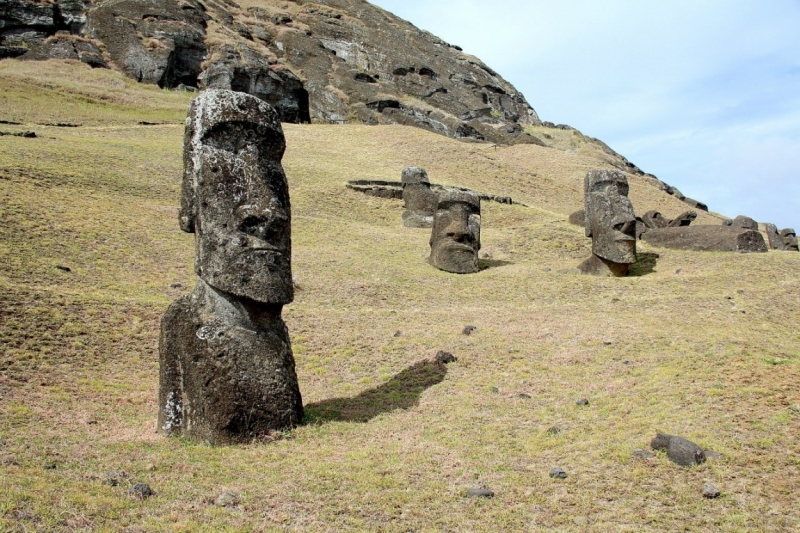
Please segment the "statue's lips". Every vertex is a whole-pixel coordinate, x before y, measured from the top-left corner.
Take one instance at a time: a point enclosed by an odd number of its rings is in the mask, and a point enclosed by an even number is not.
[[[462,252],[474,254],[476,251],[474,245],[455,241],[447,240],[440,245],[441,248],[449,251],[456,252]]]

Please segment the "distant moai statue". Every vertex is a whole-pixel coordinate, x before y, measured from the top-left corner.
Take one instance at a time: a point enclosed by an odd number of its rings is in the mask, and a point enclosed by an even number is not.
[[[481,218],[480,209],[480,197],[472,191],[447,189],[438,194],[438,201],[433,223],[430,243],[431,249],[429,260],[430,264],[441,270],[460,274],[479,272],[478,252],[481,246],[480,241]]]
[[[795,230],[791,228],[786,228],[780,231],[780,235],[783,239],[784,246],[784,250],[791,251],[799,251],[798,242],[796,235]]]
[[[618,277],[627,275],[629,265],[636,262],[636,220],[631,202],[628,198],[629,185],[623,172],[609,170],[594,170],[587,173],[584,181],[586,224],[586,236],[592,238],[592,256],[578,266],[583,274]]]
[[[162,319],[160,340],[159,429],[166,434],[181,434],[214,444],[246,442],[271,432],[290,428],[303,422],[303,409],[288,332],[281,317],[282,307],[294,300],[291,267],[291,219],[288,185],[281,163],[286,143],[277,114],[269,105],[254,96],[226,90],[206,90],[190,104],[184,139],[184,166],[180,228],[195,234],[197,286],[192,293],[173,302]]]
[[[775,224],[769,223],[765,223],[765,231],[768,237],[767,242],[770,249],[777,250],[785,250],[785,246],[784,239],[779,233]]]
[[[437,205],[437,195],[431,188],[428,176],[425,170],[419,167],[408,167],[402,170],[401,178],[403,189],[404,211],[402,217],[404,227],[416,228],[430,228],[433,224],[433,218]]]

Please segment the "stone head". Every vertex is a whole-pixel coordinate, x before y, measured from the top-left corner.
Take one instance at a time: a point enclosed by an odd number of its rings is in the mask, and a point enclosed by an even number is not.
[[[431,253],[429,260],[432,265],[442,270],[455,273],[471,273],[479,271],[478,260],[478,252],[480,248],[480,197],[472,191],[458,190],[446,190],[439,193],[436,210],[434,216],[432,232],[430,243]]]
[[[196,234],[196,272],[203,280],[216,289],[264,303],[285,304],[293,300],[291,265],[290,206],[287,180],[280,163],[285,149],[285,140],[277,114],[268,104],[253,96],[226,90],[207,90],[191,102],[184,135],[184,171],[180,220],[181,229]]]
[[[636,221],[632,205],[628,197],[629,186],[624,173],[610,170],[592,170],[585,176],[585,188],[586,236],[592,238],[593,253],[597,256],[611,262],[623,264],[631,264],[636,262]]]
[[[794,229],[790,228],[785,229],[781,230],[780,235],[783,239],[784,246],[786,250],[797,251],[799,250],[797,237]]]
[[[432,189],[426,171],[419,167],[408,167],[402,170],[403,197],[405,210],[403,214],[404,225],[408,227],[431,227],[432,219],[437,203],[437,195]]]

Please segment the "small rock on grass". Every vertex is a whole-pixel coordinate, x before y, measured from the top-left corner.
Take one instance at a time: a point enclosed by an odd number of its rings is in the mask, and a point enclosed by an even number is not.
[[[531,397],[529,394],[525,393],[520,393],[518,396],[519,398],[524,399],[531,399]]]
[[[585,398],[581,398],[575,402],[577,406],[588,406],[589,404],[589,400]]]
[[[472,498],[492,498],[496,495],[494,492],[488,489],[484,488],[470,488],[467,492],[467,497]]]
[[[214,504],[221,507],[232,507],[238,505],[240,501],[239,495],[234,493],[228,492],[224,492],[215,499]]]
[[[658,432],[651,442],[651,448],[655,450],[665,450],[669,459],[677,464],[687,467],[701,464],[707,460],[704,451],[696,444],[682,437],[669,435]]]
[[[435,358],[435,362],[441,364],[448,364],[457,361],[457,358],[451,353],[440,350],[437,354]]]
[[[556,479],[565,479],[567,478],[567,474],[563,469],[559,467],[555,467],[550,470],[549,475],[551,478]]]
[[[128,490],[128,494],[133,497],[139,499],[143,500],[148,498],[154,495],[154,493],[149,485],[145,483],[137,483]]]
[[[477,329],[475,326],[469,325],[465,325],[462,331],[462,334],[467,335],[471,335]]]
[[[703,486],[702,493],[703,497],[709,499],[714,499],[720,496],[720,491],[714,484],[710,483],[705,483]]]
[[[104,483],[113,486],[117,486],[124,481],[128,479],[128,474],[121,470],[111,470],[106,473],[106,478]]]
[[[555,435],[559,434],[561,432],[560,428],[556,426],[551,426],[547,431],[548,434]]]

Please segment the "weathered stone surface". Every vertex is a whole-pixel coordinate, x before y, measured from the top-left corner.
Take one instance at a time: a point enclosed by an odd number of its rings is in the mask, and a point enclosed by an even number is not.
[[[567,474],[562,468],[558,467],[555,467],[551,469],[549,473],[549,477],[556,479],[565,479],[568,477]]]
[[[643,235],[642,239],[651,245],[677,249],[703,251],[757,252],[766,252],[767,248],[762,235],[759,232],[738,227],[724,226],[698,225],[694,226],[665,228],[650,230]]]
[[[427,173],[422,167],[408,167],[402,170],[401,179],[403,189],[404,211],[402,217],[404,227],[421,228],[431,228],[433,224],[433,218],[437,205],[437,195],[432,189]]]
[[[696,209],[708,212],[708,206],[705,204],[691,198],[687,197],[683,199],[684,203],[688,204]]]
[[[704,483],[702,490],[702,494],[704,498],[710,499],[714,499],[720,496],[721,492],[713,483]]]
[[[480,229],[481,224],[480,199],[474,192],[462,190],[446,190],[438,195],[438,202],[433,224],[430,243],[431,249],[429,263],[439,269],[454,273],[473,273],[479,271],[478,254],[480,247]]]
[[[694,211],[686,211],[674,219],[670,221],[668,227],[685,227],[690,225],[697,217],[697,213]]]
[[[785,246],[783,237],[779,233],[777,227],[771,223],[765,223],[765,228],[767,236],[767,242],[770,249],[777,250],[784,250]]]
[[[791,228],[788,228],[781,230],[780,235],[783,239],[784,249],[790,251],[799,251],[798,244],[796,235],[795,230]]]
[[[686,199],[685,195],[682,194],[681,191],[676,188],[671,186],[667,186],[666,188],[666,192],[671,195],[682,201]]]
[[[182,434],[214,444],[246,442],[272,432],[293,427],[302,421],[303,410],[287,328],[281,318],[282,305],[293,301],[291,266],[290,208],[287,181],[280,163],[286,145],[276,111],[257,97],[231,91],[208,90],[202,93],[190,106],[184,141],[184,176],[179,226],[185,231],[196,233],[196,258],[197,286],[194,292],[175,301],[163,316],[160,343],[159,429],[167,434]]]
[[[686,467],[701,464],[706,460],[704,452],[698,445],[682,437],[669,435],[658,432],[651,442],[651,448],[655,450],[661,450],[666,451],[668,458],[675,463]]]
[[[578,268],[585,274],[617,277],[627,275],[628,265],[636,262],[636,220],[631,202],[628,198],[628,183],[624,173],[610,170],[593,170],[586,174],[584,185],[586,221],[585,235],[592,238],[592,256],[582,263]]]
[[[197,87],[202,62],[206,59],[208,51],[205,41],[208,16],[203,5],[196,0],[107,0],[97,4],[89,13],[86,28],[87,34],[103,43],[112,59],[126,75],[138,81],[169,88],[182,84]]]
[[[643,222],[648,229],[656,229],[666,227],[668,227],[670,222],[668,219],[664,218],[660,212],[653,210],[647,212],[641,217]]]
[[[738,227],[758,231],[758,223],[753,219],[744,215],[740,215],[734,218],[731,225],[734,227]]]
[[[143,500],[149,498],[155,494],[149,485],[145,483],[136,483],[128,490],[128,494],[133,497],[139,499]]]
[[[88,39],[78,38],[71,35],[56,35],[33,47],[25,54],[20,59],[25,60],[68,59],[75,59],[87,64],[93,68],[107,68],[107,65],[98,46]]]
[[[585,210],[581,208],[581,210],[571,213],[568,218],[568,222],[571,224],[576,225],[581,227],[585,227]]]

